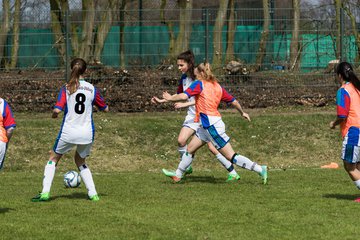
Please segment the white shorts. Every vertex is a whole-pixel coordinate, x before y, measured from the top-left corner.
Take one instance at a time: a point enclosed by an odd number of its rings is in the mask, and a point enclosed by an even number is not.
[[[202,125],[198,122],[194,122],[194,118],[196,117],[187,115],[184,122],[182,126],[185,127],[187,127],[194,130],[196,132],[201,126]]]
[[[79,154],[81,158],[85,158],[90,155],[91,147],[92,147],[92,143],[86,144],[75,144],[64,142],[64,141],[60,139],[56,141],[54,145],[53,150],[55,153],[63,155],[64,154],[68,152],[75,146],[77,146],[76,150],[78,154]]]
[[[3,167],[3,165],[6,153],[6,149],[7,143],[3,142],[0,141],[0,169],[4,168]]]
[[[230,140],[230,138],[225,132],[225,125],[223,121],[219,119],[219,121],[212,125],[208,128],[204,129],[206,128],[201,127],[197,130],[196,135],[198,138],[205,142],[210,142],[217,148],[215,149],[220,149],[224,147]]]

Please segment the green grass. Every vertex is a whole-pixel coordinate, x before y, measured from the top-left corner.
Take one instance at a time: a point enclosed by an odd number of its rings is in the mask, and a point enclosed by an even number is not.
[[[158,173],[110,173],[93,175],[102,200],[95,203],[86,200],[86,192],[84,185],[77,189],[65,189],[62,184],[62,176],[57,174],[54,181],[51,202],[31,203],[30,199],[39,188],[41,174],[32,173],[10,172],[1,174],[0,203],[0,230],[2,239],[158,239],[357,239],[356,212],[360,210],[360,205],[352,201],[358,194],[343,170],[303,169],[298,170],[270,171],[270,183],[266,186],[262,185],[260,179],[255,173],[240,171],[242,178],[240,182],[233,184],[226,184],[223,172],[196,172],[187,178],[184,184],[172,184],[170,180]]]
[[[237,168],[242,180],[234,184],[225,184],[226,172],[205,147],[197,153],[193,164],[194,173],[186,179],[184,184],[174,184],[161,173],[161,168],[176,168],[178,161],[176,140],[185,112],[130,114],[95,114],[96,138],[92,153],[88,160],[101,200],[96,203],[88,201],[85,187],[66,189],[62,183],[62,173],[75,169],[71,154],[67,154],[58,166],[52,189],[51,202],[33,203],[29,201],[41,188],[43,169],[59,129],[61,120],[50,119],[50,114],[40,114],[16,113],[18,126],[9,147],[4,169],[0,174],[0,239],[202,239],[357,239],[356,212],[360,210],[360,205],[353,202],[360,194],[343,169],[323,170],[318,167],[333,161],[341,164],[340,157],[341,141],[338,130],[330,130],[328,126],[334,115],[334,111],[312,108],[298,108],[292,109],[276,108],[250,111],[252,122],[248,123],[232,112],[223,113],[228,133],[232,138],[231,142],[236,151],[270,167],[269,176],[269,185],[263,186],[257,174]]]

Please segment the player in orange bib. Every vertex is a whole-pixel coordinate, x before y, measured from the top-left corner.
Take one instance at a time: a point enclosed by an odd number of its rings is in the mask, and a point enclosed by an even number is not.
[[[195,73],[197,80],[193,82],[189,88],[183,93],[172,95],[166,92],[163,93],[163,98],[169,101],[177,102],[186,100],[195,95],[195,103],[196,113],[195,122],[200,122],[201,126],[197,131],[196,134],[187,146],[187,151],[183,156],[181,161],[178,166],[175,176],[170,176],[174,182],[180,182],[184,174],[186,168],[192,163],[195,152],[201,147],[208,142],[211,142],[224,157],[232,163],[248,170],[257,172],[262,178],[263,184],[267,184],[268,175],[266,166],[261,166],[244,156],[235,153],[230,143],[230,139],[225,132],[225,125],[218,110],[218,107],[221,101],[228,102],[237,109],[241,116],[250,121],[249,115],[243,111],[241,106],[238,101],[225,91],[220,85],[215,77],[212,73],[210,68],[210,64],[206,63],[202,63],[195,69]],[[228,101],[231,97],[232,101]]]
[[[330,123],[330,128],[333,129],[338,125],[340,125],[341,133],[343,140],[341,157],[343,161],[345,169],[357,188],[360,189],[360,116],[360,81],[354,72],[352,66],[347,62],[342,62],[337,66],[336,73],[341,86],[337,93],[336,101],[337,107],[337,116],[335,120]],[[360,197],[354,200],[360,203]]]
[[[15,120],[13,116],[13,114],[9,105],[4,99],[0,98],[0,171],[3,167],[4,161],[8,144],[12,135],[14,129],[15,129],[16,125]]]

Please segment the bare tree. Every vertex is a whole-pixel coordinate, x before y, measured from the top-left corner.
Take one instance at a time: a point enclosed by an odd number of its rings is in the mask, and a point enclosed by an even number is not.
[[[350,19],[352,32],[354,36],[355,40],[355,43],[357,47],[357,54],[354,61],[357,63],[360,61],[360,35],[359,33],[355,15],[352,13],[350,4],[349,2],[347,3],[349,4],[345,5],[347,2],[345,1],[343,6],[346,13],[349,17]]]
[[[10,1],[8,0],[3,0],[3,16],[0,27],[0,63],[5,63],[4,59],[5,53],[4,55],[5,46],[9,30],[10,30]]]
[[[120,12],[119,20],[120,24],[120,38],[119,45],[120,43],[119,53],[120,57],[119,62],[120,65],[123,69],[125,66],[125,45],[124,31],[125,23],[124,25],[125,15],[125,10],[127,2],[127,0],[120,0],[120,4],[119,8]]]
[[[216,67],[220,66],[222,63],[222,55],[223,57],[222,50],[223,52],[222,43],[222,31],[226,18],[227,11],[229,2],[229,0],[222,0],[224,1],[220,1],[219,9],[218,10],[213,33],[213,59],[212,64]]]
[[[340,17],[342,5],[342,1],[340,0],[334,0],[334,2],[336,13],[336,53],[336,58],[339,59],[341,58],[341,51],[340,53],[341,45],[341,22]]]
[[[14,11],[13,23],[12,30],[12,36],[13,36],[12,40],[12,44],[10,60],[9,62],[6,62],[5,67],[7,70],[11,69],[15,69],[17,63],[19,46],[20,23],[20,15],[21,1],[19,0],[15,0]]]
[[[255,64],[256,70],[259,70],[261,67],[266,54],[266,46],[269,34],[270,17],[269,4],[269,0],[263,0],[263,19],[263,29],[260,40],[259,47],[256,58],[256,62]]]
[[[301,53],[300,49],[301,49],[299,38],[300,22],[300,0],[293,0],[293,9],[294,7],[293,16],[293,22],[292,37],[290,47],[290,64],[289,68],[292,72],[292,70],[297,70],[299,69],[300,61],[300,57]]]
[[[113,10],[115,6],[116,0],[109,0],[107,4],[107,5],[103,11],[101,18],[101,20],[96,33],[94,55],[94,60],[96,63],[100,62],[101,55],[104,45],[107,36],[112,24],[113,18],[112,10]]]
[[[235,59],[234,47],[235,33],[236,29],[235,16],[235,0],[229,0],[229,6],[230,12],[228,20],[227,29],[227,40],[226,57],[226,62],[230,61]]]
[[[189,48],[189,44],[191,32],[192,20],[191,22],[192,16],[192,12],[193,0],[178,0],[178,5],[180,9],[179,16],[179,31],[176,37],[175,35],[173,22],[166,20],[164,12],[167,0],[162,0],[160,7],[160,15],[162,22],[166,24],[168,28],[169,39],[169,55],[170,59],[175,58],[179,53],[188,49]]]

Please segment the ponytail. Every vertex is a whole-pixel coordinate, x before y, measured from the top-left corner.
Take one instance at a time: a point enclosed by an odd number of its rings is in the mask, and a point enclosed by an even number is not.
[[[355,86],[358,91],[360,91],[360,81],[353,69],[353,68],[350,63],[346,62],[341,62],[337,67],[336,72],[338,75],[342,75],[341,76],[345,81],[350,82]]]
[[[79,58],[75,58],[71,63],[71,70],[72,68],[70,79],[66,86],[67,90],[68,90],[70,95],[77,91],[77,90],[79,86],[79,80],[80,76],[84,73],[87,67],[86,63],[83,59]]]
[[[202,73],[202,75],[204,79],[204,80],[213,82],[217,82],[217,80],[211,70],[211,67],[209,63],[202,63],[197,66],[197,70],[201,73]]]

